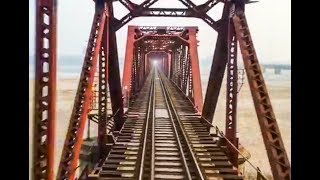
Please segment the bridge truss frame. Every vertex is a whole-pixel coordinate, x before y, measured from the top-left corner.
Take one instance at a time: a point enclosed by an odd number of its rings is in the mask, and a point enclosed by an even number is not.
[[[244,10],[245,2],[241,0],[234,1],[210,0],[203,4],[197,6],[190,0],[180,0],[187,8],[150,8],[153,4],[161,0],[146,0],[140,4],[136,4],[128,0],[119,0],[130,12],[120,19],[114,18],[112,0],[95,0],[96,8],[81,75],[65,141],[63,150],[59,164],[57,179],[74,179],[78,161],[89,104],[96,65],[99,64],[99,125],[98,139],[101,159],[106,157],[105,146],[107,142],[105,126],[107,120],[106,115],[106,87],[109,86],[113,116],[115,124],[114,131],[119,131],[123,124],[124,108],[120,78],[116,36],[116,31],[118,30],[135,17],[147,16],[164,17],[193,17],[201,19],[218,32],[217,40],[206,94],[202,110],[200,107],[202,95],[193,100],[198,103],[198,111],[202,113],[203,118],[212,123],[225,69],[227,68],[226,136],[237,148],[238,142],[236,135],[237,83],[237,42],[239,43],[255,108],[273,175],[275,179],[291,179],[291,169],[267,90],[245,17]],[[34,179],[53,179],[54,151],[56,91],[56,47],[57,5],[56,0],[37,0],[36,40],[35,97],[33,147],[33,168],[32,173]],[[206,13],[218,3],[225,3],[221,19],[216,22]],[[231,151],[231,161],[235,163],[236,153]],[[191,45],[196,47],[196,41],[192,40]],[[197,71],[193,76],[201,76]],[[197,88],[196,93],[200,93],[201,89]],[[127,46],[127,51],[133,47]]]

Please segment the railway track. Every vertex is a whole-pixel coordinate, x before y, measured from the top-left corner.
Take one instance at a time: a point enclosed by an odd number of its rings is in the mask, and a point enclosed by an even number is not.
[[[150,125],[147,137],[147,141],[149,142],[145,148],[148,149],[148,153],[144,162],[148,168],[145,168],[140,175],[143,179],[195,179],[199,175],[194,170],[195,165],[188,159],[191,155],[189,150],[187,148],[186,143],[183,139],[183,135],[177,124],[176,120],[172,111],[171,111],[169,103],[167,99],[167,94],[164,93],[164,87],[160,78],[157,72],[155,72],[154,89],[156,90],[154,91],[153,112],[154,116],[149,118]]]
[[[185,96],[174,86],[172,82],[168,80],[165,76],[161,74],[161,79],[163,79],[163,83],[165,84],[168,97],[173,107],[178,120],[180,126],[185,134],[185,138],[192,150],[194,157],[196,160],[204,179],[231,179],[229,180],[238,179],[243,179],[243,177],[238,175],[237,171],[230,162],[222,149],[210,134],[206,126],[201,122],[200,117],[193,113],[193,106]]]
[[[199,118],[194,112],[193,106],[175,87],[166,77],[156,70],[152,70],[139,94],[130,107],[129,106],[128,117],[116,140],[105,162],[98,167],[94,173],[90,175],[91,179],[170,179],[243,179],[233,167],[222,150],[210,135],[205,125],[202,124]]]

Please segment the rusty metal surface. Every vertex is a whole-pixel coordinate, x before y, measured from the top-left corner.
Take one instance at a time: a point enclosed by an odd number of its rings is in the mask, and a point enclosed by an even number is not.
[[[71,116],[70,118],[69,125],[61,157],[57,177],[58,180],[66,179],[75,179],[75,172],[78,162],[82,140],[84,128],[87,118],[87,111],[89,107],[89,100],[91,93],[93,83],[94,75],[96,68],[99,54],[101,47],[101,42],[105,19],[106,15],[104,11],[98,12],[94,15],[92,27],[89,39],[86,53],[76,95]]]
[[[109,55],[108,62],[109,63],[108,68],[108,72],[110,76],[110,78],[108,78],[110,94],[112,113],[114,116],[115,127],[115,131],[119,131],[123,125],[124,122],[123,117],[124,112],[123,109],[123,103],[122,92],[120,76],[119,63],[117,45],[116,33],[113,30],[114,25],[115,21],[113,10],[112,1],[107,1],[107,6],[109,13],[108,13],[110,18],[108,18],[110,21],[110,25],[108,30],[109,34],[109,52],[104,53]],[[105,31],[103,36],[107,35]]]
[[[132,177],[142,179],[146,177],[178,177],[186,179],[201,179],[219,177],[234,179],[241,179],[232,168],[230,161],[237,167],[237,154],[227,147],[227,157],[221,146],[210,136],[208,131],[214,115],[225,69],[227,67],[226,137],[235,148],[239,145],[236,135],[237,83],[237,40],[239,41],[252,95],[272,170],[275,179],[291,179],[290,164],[288,160],[255,52],[243,11],[246,2],[242,1],[231,2],[211,0],[197,6],[190,0],[179,0],[186,8],[149,8],[155,3],[162,0],[146,0],[137,5],[129,0],[119,0],[130,12],[119,20],[114,17],[112,1],[96,0],[95,14],[81,75],[59,166],[57,179],[73,179],[77,166],[86,118],[98,123],[99,156],[101,160],[96,169],[90,175],[91,180],[101,177],[117,178]],[[38,0],[37,4],[35,100],[33,174],[34,179],[53,179],[54,134],[55,108],[56,54],[56,0]],[[192,26],[188,27],[162,26],[129,26],[123,81],[121,86],[116,37],[115,32],[132,19],[140,16],[195,17],[201,19],[218,32],[218,36],[204,104],[202,94],[196,35],[199,28]],[[99,58],[99,83],[98,112],[87,114],[93,109],[94,97],[91,92]],[[150,110],[151,105],[156,106],[158,102],[165,102],[169,117],[151,118],[157,114]],[[219,2],[224,4],[223,16],[218,20],[214,20],[206,13]],[[173,156],[162,157],[157,145],[174,145],[180,151]],[[155,166],[160,159],[167,161],[176,161],[182,166],[172,173],[173,168],[168,164],[161,170]],[[107,116],[107,92],[109,86],[110,92],[112,115]],[[168,139],[157,138],[156,134],[164,130],[176,138]],[[155,78],[150,73],[153,66],[153,61],[158,61],[157,67],[161,73]],[[124,117],[124,105],[129,108]],[[159,97],[159,92],[163,92],[163,97]],[[238,14],[230,21],[234,13]],[[234,30],[233,23],[235,24],[236,36]]]
[[[131,79],[133,62],[134,48],[134,31],[135,27],[131,26],[128,27],[128,32],[126,46],[125,58],[124,62],[124,66],[122,82],[122,91],[124,95],[124,107],[128,107],[129,100],[131,95],[132,83],[131,85],[132,77]]]
[[[221,26],[218,32],[218,35],[216,43],[215,48],[212,64],[210,72],[209,77],[204,103],[202,112],[202,116],[210,122],[214,121],[213,120],[214,115],[219,95],[223,78],[226,66],[228,59],[228,49],[227,40],[228,34],[227,25],[228,25],[225,21]],[[224,6],[222,17],[222,19],[227,19],[229,15],[229,8],[226,6]]]
[[[196,35],[197,34],[196,29],[192,28],[192,30],[190,27],[188,34],[189,32],[189,50],[191,66],[192,73],[193,93],[194,104],[200,115],[202,110],[203,104],[202,89],[201,82],[200,71],[200,67],[199,63],[197,45],[198,47]]]
[[[99,157],[100,159],[104,159],[106,157],[107,153],[107,149],[106,144],[109,143],[107,137],[106,137],[108,129],[107,122],[107,118],[108,114],[107,113],[108,95],[109,83],[108,85],[109,73],[109,57],[110,41],[109,43],[110,37],[110,19],[111,15],[110,10],[111,7],[108,5],[104,8],[106,8],[106,12],[107,14],[105,19],[103,32],[102,37],[102,43],[99,55],[99,62],[98,66],[99,70],[98,72],[99,76],[99,81],[98,86],[99,84],[98,97],[98,141]]]
[[[226,137],[234,146],[234,147],[238,148],[238,140],[236,136],[237,130],[237,104],[238,76],[237,53],[237,40],[232,19],[228,17],[228,54],[227,73],[227,77],[226,100],[226,126],[225,131]],[[236,167],[238,167],[238,153],[234,149],[234,148],[227,144],[227,153],[232,164]],[[230,6],[231,10],[230,11],[230,17],[234,16],[234,6]]]
[[[57,0],[36,0],[36,30],[35,75],[34,115],[33,138],[32,178],[36,180],[44,179],[53,180],[54,176],[54,166],[55,144],[56,102],[56,67],[57,55],[56,42],[57,38],[56,34],[57,18]]]
[[[210,17],[207,13],[214,6],[221,1],[208,0],[208,1],[200,5],[196,5],[190,0],[178,0],[187,8],[150,8],[150,6],[156,2],[162,0],[147,0],[138,5],[131,2],[127,0],[122,0],[120,1],[130,12],[124,16],[119,20],[115,23],[114,32],[118,30],[126,24],[136,17],[150,16],[157,17],[192,17],[201,19],[205,22],[211,27],[218,32],[220,25],[220,20],[216,21]]]
[[[105,52],[103,47],[101,47],[99,58],[99,94],[98,99],[99,97],[98,103],[99,101],[98,110],[98,140],[99,154],[100,158],[105,158],[106,156],[106,151],[107,153],[106,147],[107,139],[106,141],[107,121],[107,95],[108,83],[107,85],[108,79],[108,61],[107,56],[103,53]],[[108,48],[108,47],[109,46],[105,47]]]
[[[253,44],[248,25],[245,16],[243,12],[240,12],[233,17],[233,21],[235,26],[236,35],[240,45],[241,53],[243,57],[244,64],[252,96],[258,119],[270,164],[274,180],[287,180],[291,179],[291,169],[288,157],[284,146],[279,128],[273,110],[266,86],[255,50]]]

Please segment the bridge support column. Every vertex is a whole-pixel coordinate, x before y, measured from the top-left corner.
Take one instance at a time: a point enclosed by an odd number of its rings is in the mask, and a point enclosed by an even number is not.
[[[210,72],[209,77],[205,99],[202,112],[202,116],[210,122],[214,121],[213,120],[214,115],[219,95],[223,78],[228,58],[228,54],[227,37],[228,37],[227,30],[227,23],[223,23],[220,27],[218,31],[218,36],[217,38],[213,60]],[[229,15],[229,8],[227,4],[225,4],[223,11],[222,18],[220,19],[225,20]]]
[[[227,73],[226,108],[226,130],[225,128],[226,138],[238,149],[238,138],[236,137],[237,127],[237,100],[238,78],[237,55],[237,41],[234,28],[234,24],[230,18],[228,20],[228,56]],[[227,142],[227,152],[229,156],[231,163],[236,167],[238,167],[238,152]]]
[[[260,127],[269,160],[274,180],[275,179],[291,179],[291,169],[289,161],[275,116],[264,80],[258,59],[253,45],[252,40],[246,19],[244,13],[240,11],[233,18],[237,38],[239,41],[241,52],[250,88]]]
[[[108,79],[108,56],[105,55],[103,50],[106,49],[105,51],[108,52],[109,47],[109,43],[105,43],[106,47],[102,48],[101,49],[99,60],[99,95],[98,116],[98,137],[99,155],[101,159],[105,158],[108,152],[106,150],[106,144],[107,142],[105,137],[106,135],[107,113],[107,93],[108,83],[107,85]],[[109,35],[109,31],[104,37],[108,39]],[[109,20],[105,22],[108,24]]]
[[[95,73],[99,56],[104,28],[106,13],[104,9],[100,10],[101,11],[96,11],[94,16],[93,21],[91,32],[89,38],[86,55],[85,56],[82,70],[77,91],[73,108],[69,123],[69,125],[60,161],[58,172],[57,179],[75,179],[75,172],[78,166],[78,162],[81,148],[84,129],[87,119],[87,112],[89,108],[91,92]],[[96,4],[96,6],[100,6],[100,4]]]
[[[125,58],[123,75],[122,86],[124,94],[124,107],[128,107],[129,105],[129,101],[131,93],[132,87],[132,80],[131,78],[133,65],[134,53],[134,31],[135,27],[131,26],[129,26],[128,29],[127,42],[126,47],[126,51]]]
[[[114,117],[115,123],[115,131],[119,131],[121,128],[124,122],[123,115],[123,104],[122,91],[121,84],[119,67],[118,54],[117,48],[116,33],[113,28],[113,26],[109,26],[109,33],[110,31],[109,40],[109,56],[108,63],[109,61],[108,71],[110,75],[110,78],[108,78],[110,94],[112,112]],[[110,25],[115,23],[114,22],[114,15],[113,10],[112,1],[107,1],[107,5],[109,13],[110,21]]]
[[[201,84],[200,71],[198,55],[197,46],[196,32],[197,30],[193,28],[189,28],[189,49],[191,64],[192,73],[193,85],[193,91],[194,103],[195,107],[200,114],[202,111],[203,104],[202,89]]]
[[[42,179],[53,180],[54,176],[55,137],[56,105],[56,51],[57,7],[57,0],[36,0],[36,38],[35,43],[36,47],[35,58],[35,76],[34,99],[33,144],[33,156],[32,169],[31,171],[33,180],[38,180]]]

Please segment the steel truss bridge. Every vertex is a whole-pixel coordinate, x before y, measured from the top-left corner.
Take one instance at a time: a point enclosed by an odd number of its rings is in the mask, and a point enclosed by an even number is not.
[[[185,8],[151,8],[153,4],[160,0],[146,0],[140,4],[127,0],[118,1],[130,11],[120,19],[114,17],[113,0],[95,0],[95,10],[89,39],[74,103],[68,124],[68,128],[61,156],[57,173],[54,173],[55,141],[56,106],[57,14],[57,0],[37,0],[36,29],[35,107],[34,111],[33,158],[32,178],[36,180],[45,179],[71,180],[78,179],[243,179],[243,173],[239,171],[239,165],[248,160],[239,151],[239,140],[236,135],[237,127],[237,96],[238,82],[237,49],[239,45],[263,139],[274,180],[291,180],[291,168],[272,107],[266,86],[255,50],[244,11],[245,5],[252,2],[241,0],[209,0],[204,4],[196,5],[190,0],[177,0],[184,4]],[[120,77],[116,35],[116,31],[134,18],[143,16],[170,17],[190,17],[202,19],[218,33],[207,90],[203,97],[202,92],[197,45],[197,27],[128,26],[127,42],[122,83]],[[212,123],[225,70],[227,79],[226,107],[226,126],[223,132]],[[95,137],[83,139],[86,124],[91,122],[98,123],[98,133]],[[225,5],[220,20],[214,20],[206,13],[218,3]],[[257,179],[267,179],[257,167]],[[111,112],[107,111],[110,105]]]

